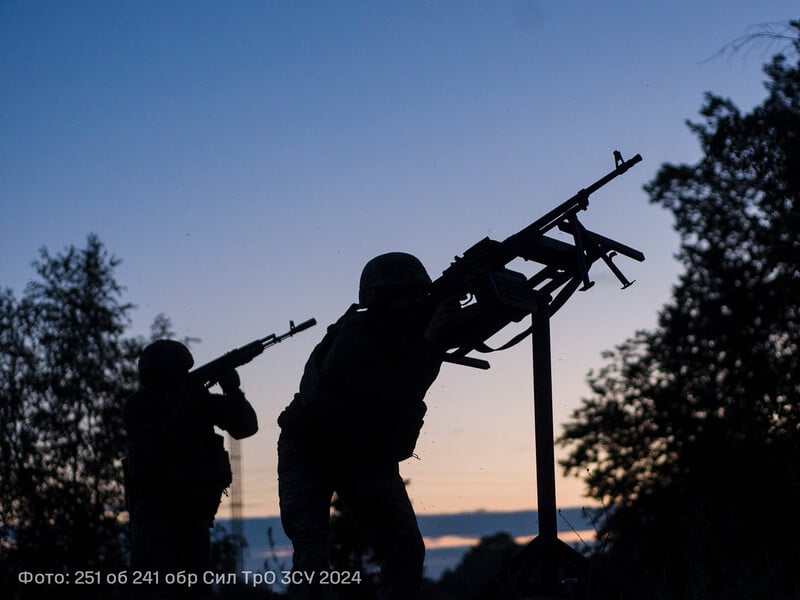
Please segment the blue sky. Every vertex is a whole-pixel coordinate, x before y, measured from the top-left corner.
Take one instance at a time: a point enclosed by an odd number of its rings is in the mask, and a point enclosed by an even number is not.
[[[180,334],[202,338],[193,350],[199,364],[231,348],[314,315],[321,325],[283,344],[241,370],[244,386],[260,417],[262,432],[244,444],[246,513],[276,515],[275,418],[294,393],[306,357],[331,322],[355,299],[359,270],[370,256],[401,249],[418,255],[435,277],[462,251],[484,236],[505,238],[613,167],[612,150],[643,154],[644,162],[593,198],[584,225],[644,251],[646,263],[619,263],[636,285],[625,292],[598,266],[592,273],[598,284],[588,293],[576,295],[552,321],[556,430],[586,393],[585,372],[602,364],[599,355],[641,328],[652,327],[679,271],[672,257],[678,245],[668,213],[649,205],[641,188],[664,162],[693,162],[700,150],[683,121],[696,118],[705,90],[730,97],[745,110],[762,100],[764,51],[714,56],[727,44],[759,24],[796,18],[797,2],[694,1],[601,3],[584,1],[412,2],[0,2],[0,255],[0,284],[20,291],[32,273],[30,264],[43,244],[54,251],[83,241],[94,231],[123,263],[117,273],[135,309],[131,332],[146,333],[154,316],[166,312]],[[518,510],[535,508],[530,346],[526,344],[493,357],[489,373],[446,366],[428,396],[429,416],[417,451],[421,459],[403,465],[418,512],[435,513],[482,509]],[[559,506],[583,504],[580,481],[558,479]]]

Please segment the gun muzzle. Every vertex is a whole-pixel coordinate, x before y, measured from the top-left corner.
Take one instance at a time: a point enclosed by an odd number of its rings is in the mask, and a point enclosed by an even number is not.
[[[303,322],[296,326],[293,321],[290,321],[290,333],[292,334],[300,332],[313,326],[317,323],[315,318],[311,318]]]

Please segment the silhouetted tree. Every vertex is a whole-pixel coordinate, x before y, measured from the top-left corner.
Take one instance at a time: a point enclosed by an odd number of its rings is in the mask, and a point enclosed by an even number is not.
[[[438,582],[427,581],[427,587],[425,597],[429,600],[461,600],[470,598],[480,590],[496,575],[509,564],[512,558],[522,549],[522,545],[516,543],[513,537],[509,533],[502,532],[480,538],[479,543],[468,551],[454,569],[447,569],[442,575]]]
[[[567,473],[585,474],[589,495],[605,503],[608,512],[600,530],[609,560],[635,574],[665,598],[800,598],[800,520],[797,513],[800,499],[800,241],[800,65],[778,54],[766,67],[768,97],[745,115],[731,101],[708,93],[701,114],[705,121],[688,125],[700,141],[704,157],[695,165],[664,165],[646,189],[651,201],[672,211],[682,241],[678,256],[685,269],[654,331],[640,332],[608,355],[604,368],[588,377],[593,394],[573,415],[559,442],[571,450],[563,465]],[[800,22],[794,22],[793,58],[800,56]]]
[[[53,256],[44,248],[34,266],[37,275],[18,300],[10,290],[0,291],[0,571],[0,588],[13,589],[18,569],[36,572],[66,572],[77,569],[124,570],[126,557],[122,463],[124,439],[122,435],[121,403],[136,381],[135,360],[144,342],[124,337],[131,305],[121,301],[122,289],[113,275],[119,261],[110,255],[96,236],[91,235],[83,249],[71,247]]]
[[[368,600],[375,596],[377,589],[380,565],[376,560],[374,552],[370,547],[360,530],[352,514],[338,495],[334,493],[331,504],[331,516],[330,523],[332,540],[331,555],[331,565],[333,570],[351,573],[358,573],[360,583],[356,585],[348,585],[347,589],[338,590],[347,600]]]
[[[273,591],[269,585],[265,584],[257,586],[244,582],[240,573],[237,569],[237,562],[241,543],[247,546],[246,540],[242,540],[238,535],[227,532],[225,528],[218,524],[213,529],[211,534],[212,568],[215,572],[225,574],[238,574],[237,583],[221,583],[212,587],[212,597],[216,600],[262,600],[282,598],[286,597]]]

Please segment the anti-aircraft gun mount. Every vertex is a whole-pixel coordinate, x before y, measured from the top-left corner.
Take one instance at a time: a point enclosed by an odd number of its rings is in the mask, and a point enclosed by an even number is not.
[[[502,571],[475,597],[480,600],[495,600],[523,598],[639,598],[637,593],[603,571],[558,538],[556,499],[550,328],[550,319],[577,290],[587,291],[594,285],[589,269],[596,261],[602,261],[625,289],[632,285],[613,260],[616,255],[642,262],[645,258],[642,252],[586,228],[579,220],[579,213],[588,209],[590,195],[643,160],[639,154],[626,161],[619,151],[614,151],[614,169],[503,242],[485,238],[464,252],[431,285],[431,302],[454,297],[471,297],[479,305],[498,315],[465,344],[445,354],[445,361],[485,369],[489,368],[489,362],[466,355],[471,351],[486,352],[505,349],[532,335],[534,392],[535,444],[538,505],[538,535],[523,549],[510,566]],[[499,348],[491,349],[484,342],[512,322],[518,322],[531,315],[531,326]],[[518,257],[541,265],[532,276],[510,270],[506,266]],[[571,243],[546,235],[555,228],[571,237]]]
[[[641,262],[645,257],[640,251],[585,228],[580,222],[578,213],[587,209],[591,195],[642,160],[639,154],[626,161],[619,151],[614,151],[615,168],[610,172],[516,233],[502,241],[484,238],[455,258],[451,265],[431,284],[430,299],[435,303],[449,297],[471,297],[484,307],[497,307],[498,318],[486,323],[484,331],[476,331],[470,342],[446,354],[445,361],[484,369],[490,367],[486,361],[466,356],[471,351],[490,352],[484,341],[511,323],[519,321],[527,315],[553,315],[576,290],[586,291],[595,284],[589,277],[590,267],[599,259],[608,267],[624,289],[632,285],[612,259],[619,255]],[[521,259],[541,265],[538,271],[530,277],[506,267],[514,259]],[[556,228],[572,237],[572,244],[546,234]],[[496,350],[505,349],[517,343],[533,332],[532,327]]]

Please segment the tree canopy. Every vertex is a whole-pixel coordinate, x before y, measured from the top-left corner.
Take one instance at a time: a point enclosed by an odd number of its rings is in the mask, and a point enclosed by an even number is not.
[[[795,33],[791,58],[778,54],[765,66],[767,98],[745,114],[731,100],[707,93],[699,122],[687,123],[699,142],[704,156],[696,164],[664,165],[645,189],[651,201],[673,212],[681,243],[677,257],[685,268],[653,331],[642,331],[606,355],[604,367],[588,377],[592,393],[573,414],[558,442],[570,450],[562,465],[566,473],[584,474],[589,496],[605,504],[601,529],[605,557],[641,577],[639,581],[664,598],[797,597],[800,592],[800,519],[796,516],[800,500],[800,301],[800,45],[800,22],[792,22]]]
[[[144,341],[125,337],[131,305],[121,300],[123,290],[113,275],[119,261],[110,255],[96,236],[89,236],[83,249],[72,247],[54,255],[44,248],[34,266],[36,278],[30,282],[18,300],[10,289],[0,292],[0,506],[0,578],[7,589],[12,589],[19,569],[35,572],[66,572],[78,569],[124,570],[127,561],[124,516],[122,402],[135,383],[135,361]]]
[[[0,589],[16,598],[65,597],[104,598],[128,597],[124,585],[21,585],[17,574],[74,574],[77,570],[105,575],[125,572],[128,566],[128,536],[123,467],[125,439],[122,421],[122,405],[138,384],[137,361],[144,346],[155,339],[175,337],[170,319],[159,313],[151,325],[150,338],[128,335],[133,304],[123,301],[124,290],[115,277],[120,260],[111,255],[96,235],[89,235],[84,248],[72,246],[54,255],[44,247],[34,264],[35,276],[18,299],[10,289],[0,289]],[[212,556],[215,568],[231,573],[233,538],[221,532],[213,538]],[[258,593],[235,585],[219,590],[221,597],[273,597],[269,591]],[[185,345],[198,339],[183,338]]]

